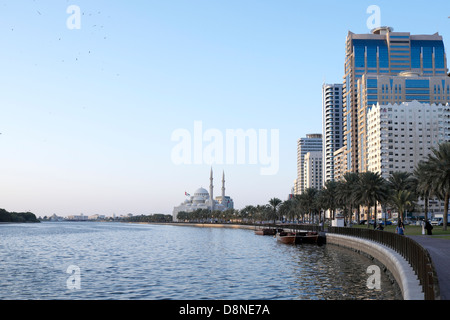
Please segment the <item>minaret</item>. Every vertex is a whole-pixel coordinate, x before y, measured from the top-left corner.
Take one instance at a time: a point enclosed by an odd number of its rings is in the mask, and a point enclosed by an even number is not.
[[[210,197],[211,211],[215,210],[214,209],[213,187],[213,173],[212,168],[211,166],[210,179]]]
[[[224,204],[225,198],[225,176],[223,171],[222,186],[222,204]]]

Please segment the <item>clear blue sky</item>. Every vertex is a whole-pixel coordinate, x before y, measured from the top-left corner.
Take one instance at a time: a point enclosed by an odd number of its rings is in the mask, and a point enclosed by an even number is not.
[[[280,168],[276,175],[260,175],[260,165],[244,164],[214,165],[215,195],[219,195],[222,169],[227,175],[227,194],[234,198],[237,209],[249,204],[263,204],[273,197],[286,199],[296,177],[296,140],[308,133],[321,133],[321,86],[324,81],[331,83],[342,82],[345,41],[348,31],[368,34],[366,9],[373,4],[381,8],[381,24],[414,34],[431,34],[438,32],[443,35],[446,47],[450,48],[450,4],[449,0],[429,1],[370,1],[218,0],[82,1],[0,0],[0,89],[0,207],[13,211],[30,210],[38,215],[103,214],[133,214],[168,213],[185,199],[184,191],[192,193],[199,187],[208,187],[210,164],[174,165],[170,154],[176,143],[171,140],[172,132],[181,128],[193,133],[194,121],[202,121],[204,130],[215,129],[225,134],[226,129],[278,129],[280,136]],[[81,28],[70,30],[66,24],[69,4],[81,8]]]

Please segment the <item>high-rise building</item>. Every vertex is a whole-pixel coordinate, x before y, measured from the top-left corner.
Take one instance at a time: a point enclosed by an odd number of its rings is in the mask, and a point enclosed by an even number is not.
[[[312,151],[306,153],[304,157],[304,190],[311,188],[318,189],[318,190],[322,189],[323,180],[322,165],[322,151]]]
[[[390,119],[386,120],[391,130],[396,130],[406,123],[409,124],[408,130],[417,127],[421,127],[426,123],[426,119],[420,117],[430,116],[429,111],[432,110],[434,115],[435,111],[433,105],[440,105],[450,103],[450,77],[446,76],[431,76],[423,75],[413,72],[403,72],[396,76],[384,75],[377,75],[365,74],[358,82],[358,99],[359,103],[358,118],[358,160],[360,173],[371,169],[368,167],[369,157],[369,152],[368,148],[369,138],[368,133],[370,128],[367,122],[370,110],[378,104],[386,109],[404,108],[404,106],[411,106],[412,110],[406,110],[410,118],[406,121],[395,121],[395,119]],[[441,120],[439,124],[443,130],[445,125]],[[421,153],[417,148],[413,153]],[[404,137],[407,138],[408,134],[404,132]],[[415,112],[420,114],[414,117]],[[390,134],[397,134],[391,131]]]
[[[432,148],[437,148],[440,143],[450,140],[450,107],[449,103],[430,104],[426,102],[415,101],[382,105],[378,104],[371,107],[367,114],[367,171],[380,173],[382,177],[387,179],[390,174],[399,171],[412,173],[420,161],[425,159],[431,152]],[[443,203],[434,199],[430,204],[430,213],[443,213]]]
[[[322,89],[322,126],[323,144],[322,148],[323,152],[322,156],[323,160],[322,171],[323,169],[323,183],[335,179],[334,174],[334,152],[343,146],[343,84],[323,84]]]
[[[341,147],[341,148],[336,150],[334,153],[333,157],[334,175],[334,180],[341,180],[343,179],[346,172],[346,162],[344,161],[345,147]]]
[[[307,134],[306,138],[299,138],[297,146],[297,177],[294,188],[295,194],[302,194],[306,188],[305,188],[304,165],[304,158],[307,153],[316,151],[318,152],[322,152],[322,134]]]
[[[376,105],[369,109],[367,116],[367,142],[368,153],[367,170],[373,172],[378,172],[385,178],[396,171],[404,171],[412,173],[420,161],[426,159],[432,148],[438,148],[438,145],[450,139],[450,104],[428,104],[415,101],[410,102],[405,102],[398,104]]]
[[[359,147],[363,138],[359,137],[359,125],[366,111],[361,112],[360,108],[364,108],[378,103],[378,96],[374,92],[374,84],[367,86],[367,104],[363,105],[358,99],[358,85],[364,75],[396,76],[403,72],[408,71],[414,72],[424,76],[445,76],[447,72],[447,63],[442,36],[437,33],[430,35],[412,35],[407,32],[394,32],[392,28],[386,27],[373,29],[372,34],[355,34],[349,31],[346,42],[346,52],[343,99],[344,107],[343,113],[344,121],[344,155],[343,160],[346,166],[346,171],[356,172],[360,171],[360,164]],[[418,93],[421,88],[416,88]]]

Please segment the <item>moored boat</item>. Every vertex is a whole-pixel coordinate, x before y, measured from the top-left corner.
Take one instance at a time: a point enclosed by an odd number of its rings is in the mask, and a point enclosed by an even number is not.
[[[276,235],[277,240],[283,243],[288,244],[295,244],[296,240],[296,234],[293,232],[289,232],[281,231],[283,232],[278,232]]]
[[[260,230],[255,230],[255,235],[264,235],[264,230],[262,229],[258,229]]]
[[[272,235],[270,236],[276,235],[277,231],[277,229],[269,228],[263,228],[265,229],[261,229],[255,230],[255,234],[258,235]]]
[[[317,243],[319,236],[320,235],[316,232],[308,232],[301,234],[297,234],[296,241],[296,243]]]

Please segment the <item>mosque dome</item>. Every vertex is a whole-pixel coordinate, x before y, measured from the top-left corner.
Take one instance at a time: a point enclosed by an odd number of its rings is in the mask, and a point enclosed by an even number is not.
[[[203,188],[201,188],[197,189],[194,193],[194,197],[199,196],[204,196],[209,197],[209,194],[207,190]]]

